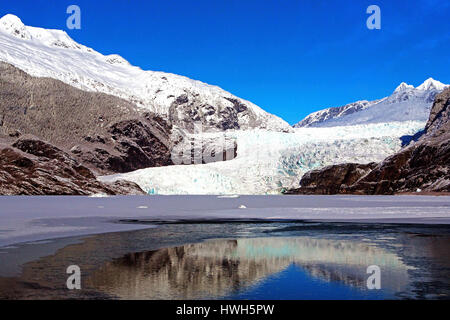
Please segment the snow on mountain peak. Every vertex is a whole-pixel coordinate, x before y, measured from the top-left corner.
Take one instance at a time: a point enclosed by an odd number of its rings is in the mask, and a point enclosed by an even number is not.
[[[16,67],[33,76],[54,78],[83,90],[107,93],[131,101],[140,109],[151,111],[168,119],[175,125],[189,130],[193,128],[194,119],[201,122],[207,128],[226,130],[259,128],[277,131],[291,132],[292,128],[284,120],[267,112],[250,102],[235,96],[221,88],[174,74],[144,70],[131,64],[119,55],[104,55],[80,44],[71,39],[65,31],[26,26],[15,15],[6,15],[0,21],[0,60]]]
[[[107,62],[111,64],[128,65],[130,65],[128,61],[119,55],[115,54],[112,54],[105,57]]]
[[[21,19],[14,15],[10,14],[7,14],[1,18],[0,19],[0,31],[2,31],[23,39],[31,39],[31,35],[27,32],[27,28],[26,27],[21,20]]]
[[[403,82],[395,89],[394,93],[397,93],[411,89],[414,89],[424,91],[429,91],[434,90],[441,91],[445,89],[449,85],[444,84],[439,81],[435,80],[431,77],[426,80],[420,85],[415,88],[413,86]]]
[[[415,88],[413,86],[403,82],[396,88],[392,95],[379,100],[367,103],[361,107],[356,103],[352,103],[342,107],[336,107],[321,110],[311,114],[294,126],[295,128],[302,127],[318,127],[350,125],[399,121],[421,121],[425,122],[428,119],[431,107],[436,95],[448,86],[432,78],[428,78],[423,84]]]
[[[415,89],[420,90],[438,90],[440,91],[445,89],[448,85],[446,85],[430,77],[423,83]]]
[[[408,89],[414,89],[414,86],[408,84],[404,82],[403,82],[395,89],[394,93],[401,92],[399,91],[404,91]]]
[[[15,37],[26,40],[33,40],[43,45],[64,48],[80,49],[84,46],[79,45],[69,37],[66,31],[26,26],[18,17],[12,14],[8,14],[0,18],[0,30]]]
[[[12,14],[7,14],[1,18],[0,19],[0,25],[9,25],[24,26],[20,18]]]

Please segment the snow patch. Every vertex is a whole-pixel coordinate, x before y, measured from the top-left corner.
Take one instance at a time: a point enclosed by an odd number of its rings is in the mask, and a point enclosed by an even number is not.
[[[414,86],[408,84],[404,82],[403,82],[395,89],[394,93],[399,93],[397,92],[404,91],[410,89],[414,89]]]
[[[435,80],[434,79],[430,77],[423,83],[416,88],[418,90],[424,90],[422,91],[429,90],[436,90],[441,91],[450,85],[443,84],[442,82]]]

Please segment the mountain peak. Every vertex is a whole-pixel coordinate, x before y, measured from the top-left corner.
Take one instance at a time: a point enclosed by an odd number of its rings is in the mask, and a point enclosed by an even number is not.
[[[409,89],[414,89],[414,86],[408,84],[404,82],[403,82],[395,89],[394,93],[395,93]]]
[[[71,39],[65,31],[61,30],[40,28],[38,27],[27,26],[22,22],[20,18],[12,14],[7,14],[0,19],[0,31],[2,31],[17,38],[36,41],[48,46],[63,48],[81,49],[83,47]]]
[[[432,89],[438,90],[440,91],[445,89],[448,85],[446,85],[430,77],[426,80],[419,86],[415,89],[420,90],[434,90]]]
[[[130,65],[128,61],[119,55],[115,54],[111,54],[106,56],[105,57],[107,62],[111,64],[126,65]]]
[[[0,25],[11,25],[22,26],[24,25],[20,18],[12,14],[7,14],[0,18]]]
[[[0,31],[4,31],[5,32],[24,39],[30,39],[31,37],[21,19],[16,16],[12,14],[7,14],[1,18],[0,19]]]
[[[177,75],[161,72],[145,71],[128,63],[125,59],[117,55],[106,56],[73,40],[65,31],[24,25],[18,17],[7,15],[0,20],[0,42],[2,46],[0,53],[0,61],[8,63],[33,76],[54,78],[80,89],[110,94],[132,102],[138,108],[144,108],[161,116],[173,119],[173,123],[184,129],[191,130],[194,125],[193,119],[200,119],[203,125],[209,129],[229,130],[236,129],[246,130],[255,128],[287,132],[292,131],[288,123],[276,116],[268,113],[250,102],[239,98],[218,87]],[[237,111],[228,113],[219,112],[225,108]],[[177,108],[171,107],[176,102]]]

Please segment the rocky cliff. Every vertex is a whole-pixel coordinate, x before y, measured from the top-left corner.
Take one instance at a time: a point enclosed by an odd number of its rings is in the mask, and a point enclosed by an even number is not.
[[[172,164],[170,157],[171,139],[170,141],[171,126],[160,117],[149,112],[138,112],[132,103],[106,94],[82,91],[55,79],[33,77],[11,65],[0,62],[0,134],[4,136],[30,134],[49,142],[69,153],[84,165],[99,173],[109,173],[126,172],[147,167],[168,165]]]
[[[296,193],[305,194],[335,194],[339,193],[342,187],[351,185],[358,181],[362,177],[367,174],[376,167],[376,163],[363,164],[349,163],[344,164],[333,165],[317,170],[313,170],[306,173],[301,180],[301,187],[298,189],[289,190],[284,193],[289,194],[298,194]]]
[[[26,136],[18,139],[12,144],[0,140],[0,194],[5,195],[81,195],[104,194],[112,195],[119,194],[145,194],[135,183],[124,181],[118,181],[113,184],[102,183],[98,181],[92,171],[78,162],[74,157],[53,145],[31,136]]]
[[[362,170],[361,165],[351,164],[342,164],[307,173],[301,180],[299,189],[291,190],[286,193],[293,194],[335,194],[340,193],[363,194],[389,194],[409,192],[450,192],[450,124],[449,120],[450,114],[450,89],[446,89],[435,98],[424,133],[418,140],[372,168],[373,164]],[[346,179],[349,175],[353,179]]]

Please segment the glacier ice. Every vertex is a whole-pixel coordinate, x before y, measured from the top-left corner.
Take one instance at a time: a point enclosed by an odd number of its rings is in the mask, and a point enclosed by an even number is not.
[[[404,121],[398,122],[325,128],[297,128],[294,133],[273,132],[264,130],[233,131],[225,133],[229,139],[236,139],[238,148],[237,157],[229,161],[204,164],[184,165],[143,169],[127,173],[99,177],[103,182],[124,179],[135,182],[144,190],[150,194],[211,194],[224,195],[247,194],[278,194],[285,189],[297,187],[301,176],[309,170],[323,167],[328,165],[349,162],[367,163],[381,161],[401,148],[401,136],[413,134],[424,128],[425,121]],[[219,133],[203,133],[208,136],[221,134]]]
[[[364,163],[381,160],[399,150],[401,146],[400,136],[413,134],[424,127],[434,95],[446,85],[430,78],[417,88],[404,84],[400,85],[394,94],[384,99],[373,101],[361,101],[345,107],[337,115],[318,112],[317,116],[326,120],[322,128],[298,128],[294,130],[283,120],[266,112],[250,102],[238,98],[220,88],[177,75],[160,72],[144,71],[117,55],[106,56],[74,41],[63,31],[25,26],[18,17],[7,15],[0,19],[0,60],[11,64],[33,76],[54,78],[84,90],[108,93],[131,101],[139,107],[167,117],[175,99],[186,92],[199,98],[198,104],[223,108],[232,107],[235,100],[249,108],[253,121],[252,126],[248,114],[239,118],[239,128],[261,128],[245,131],[226,131],[227,139],[234,139],[237,143],[239,155],[231,161],[192,165],[180,165],[158,168],[150,168],[124,174],[100,177],[101,180],[125,179],[137,182],[148,194],[276,194],[287,188],[297,187],[300,177],[309,170],[332,164],[347,162]],[[219,139],[223,133],[203,133],[210,140]],[[274,131],[259,130],[263,128]]]

